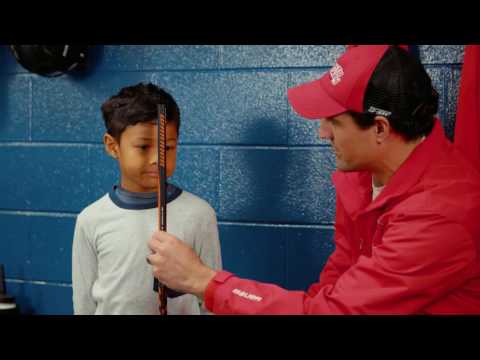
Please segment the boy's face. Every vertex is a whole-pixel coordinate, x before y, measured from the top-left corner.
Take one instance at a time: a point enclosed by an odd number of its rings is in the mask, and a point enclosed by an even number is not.
[[[104,141],[106,150],[110,155],[118,160],[121,173],[121,187],[126,190],[133,192],[156,192],[158,179],[157,154],[157,126],[155,121],[146,123],[144,122],[126,128],[120,137],[119,143],[107,133],[104,137]],[[174,173],[176,163],[176,152],[178,136],[175,124],[167,122],[167,140],[166,145],[167,149],[166,166],[166,172],[168,178]]]

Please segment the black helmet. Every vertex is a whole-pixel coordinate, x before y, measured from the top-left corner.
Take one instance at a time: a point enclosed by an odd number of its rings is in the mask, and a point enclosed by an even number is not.
[[[26,69],[39,75],[52,77],[61,75],[69,71],[78,66],[84,66],[87,54],[87,45],[10,45],[10,48],[19,63]]]

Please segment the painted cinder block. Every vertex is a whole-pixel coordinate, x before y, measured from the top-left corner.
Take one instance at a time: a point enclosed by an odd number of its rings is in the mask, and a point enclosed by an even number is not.
[[[134,85],[140,82],[149,82],[153,79],[151,73],[125,73],[120,76],[109,73],[100,73],[82,78],[74,77],[68,75],[53,79],[36,76],[32,77],[32,140],[37,141],[72,142],[102,143],[105,127],[101,112],[101,106],[107,99],[116,94],[122,87]]]
[[[88,164],[88,147],[82,146],[0,146],[0,161],[3,167],[0,179],[0,186],[2,190],[1,209],[16,210],[53,211],[73,212],[78,211],[88,203],[88,186],[90,175]]]
[[[226,45],[222,47],[221,67],[226,68],[267,68],[290,67],[311,67],[328,66],[333,65],[335,60],[346,48],[342,45],[247,45]]]
[[[20,313],[26,315],[73,315],[72,289],[71,286],[45,283],[15,282],[7,280],[6,285],[8,295],[15,297],[15,301],[20,309]]]
[[[285,287],[286,271],[286,233],[283,227],[237,224],[222,224],[219,226],[222,254],[223,268],[243,278],[275,284],[279,286]]]
[[[219,68],[220,64],[220,46],[208,45],[148,45],[143,47],[143,61],[142,68],[147,71],[156,70],[174,70],[178,69],[189,70],[212,69]]]
[[[75,218],[70,216],[52,216],[26,215],[20,214],[0,214],[0,224],[4,232],[0,244],[0,263],[4,264],[7,278],[26,280],[45,281],[65,283],[71,283],[71,253]]]
[[[420,60],[424,64],[457,64],[463,62],[464,46],[462,45],[419,45]]]
[[[96,46],[91,49],[92,56],[96,57],[93,71],[99,72],[140,71],[165,70],[185,70],[214,69],[219,67],[220,63],[220,46],[204,45],[106,45],[104,46]]]
[[[0,118],[0,141],[29,141],[30,105],[30,78],[25,75],[6,75],[0,74],[0,91],[3,96],[0,96],[0,108],[2,111]]]
[[[177,165],[174,174],[169,181],[179,186],[183,189],[192,193],[200,197],[209,203],[216,211],[218,216],[219,206],[218,187],[220,182],[219,165],[219,150],[215,148],[192,146],[179,146],[177,149]]]
[[[230,221],[256,221],[280,223],[329,223],[333,220],[335,199],[333,187],[331,183],[331,173],[335,167],[333,156],[329,148],[316,148],[312,149],[296,149],[292,150],[274,149],[223,149],[221,155],[220,212],[222,219]]]
[[[97,145],[89,147],[89,165],[91,177],[88,179],[89,193],[89,204],[97,200],[108,192],[111,191],[114,185],[120,185],[120,175],[118,162],[109,155],[106,152],[103,146],[95,146]]]
[[[288,145],[329,145],[329,141],[319,139],[318,134],[318,129],[319,121],[314,121],[303,118],[295,112],[293,108],[289,104],[288,137]],[[289,88],[294,87],[304,83],[316,80],[323,76],[327,68],[322,69],[306,71],[298,71],[290,73]]]
[[[233,72],[157,73],[154,80],[156,84],[169,91],[179,104],[182,122],[179,141],[183,144],[202,144],[281,145],[287,143],[287,103],[286,99],[287,83],[287,75],[283,73],[265,72],[247,72],[235,71]]]
[[[325,265],[328,258],[335,249],[333,227],[288,227],[287,232],[287,288],[291,290],[297,290],[306,291],[309,286],[319,281],[319,276]]]
[[[446,73],[446,92],[448,101],[446,108],[446,118],[445,125],[446,132],[450,139],[454,140],[455,127],[456,121],[456,114],[457,110],[459,93],[460,89],[461,69],[463,69],[459,66],[451,66]]]
[[[0,45],[0,74],[8,74],[25,73],[28,71],[24,68],[17,62],[15,57],[8,47],[8,45]]]

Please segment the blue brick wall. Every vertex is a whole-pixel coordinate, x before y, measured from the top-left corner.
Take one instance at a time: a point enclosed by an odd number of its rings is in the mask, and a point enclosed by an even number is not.
[[[330,182],[330,173],[334,167],[334,160],[326,143],[316,138],[316,123],[299,119],[288,105],[286,91],[288,87],[320,76],[331,66],[344,46],[97,46],[91,49],[90,69],[82,74],[71,74],[57,78],[44,78],[27,72],[17,64],[5,46],[0,46],[0,189],[0,262],[6,265],[7,291],[17,298],[23,312],[30,314],[72,314],[71,291],[71,246],[75,217],[81,209],[108,191],[118,176],[115,162],[104,154],[101,141],[104,130],[100,112],[101,103],[124,86],[143,81],[151,81],[169,90],[179,103],[182,114],[181,142],[174,182],[209,201],[218,213],[222,249],[225,268],[242,276],[280,285],[289,289],[302,290],[316,280],[328,256],[333,250],[334,190]],[[422,45],[420,56],[441,95],[440,115],[448,134],[452,137],[463,51],[462,45]]]

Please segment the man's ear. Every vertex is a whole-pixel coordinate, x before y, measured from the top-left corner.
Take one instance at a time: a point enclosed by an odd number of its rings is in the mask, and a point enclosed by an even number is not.
[[[374,125],[373,125],[375,132],[376,142],[379,144],[383,143],[390,135],[391,131],[391,127],[389,121],[386,117],[382,116],[376,116],[374,119]]]
[[[107,133],[105,133],[103,139],[104,144],[105,146],[105,150],[109,155],[115,159],[118,159],[119,147],[118,143],[117,142],[114,137]]]

